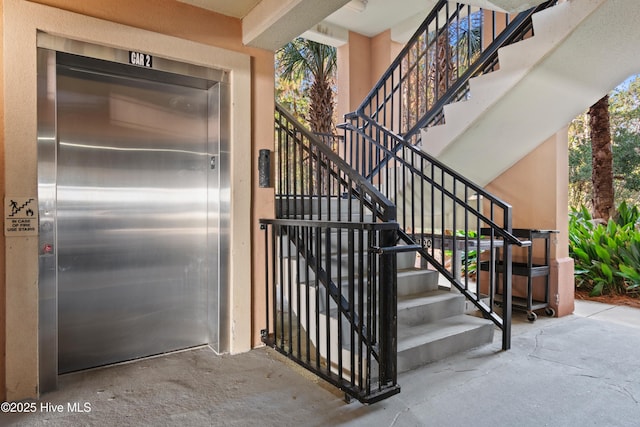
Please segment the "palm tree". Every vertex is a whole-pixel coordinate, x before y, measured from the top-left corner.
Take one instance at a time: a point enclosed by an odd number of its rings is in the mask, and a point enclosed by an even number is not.
[[[593,185],[592,196],[593,217],[607,221],[614,214],[613,157],[610,128],[609,105],[609,95],[606,95],[589,108],[589,124],[591,136],[592,152],[592,181]]]
[[[292,80],[301,78],[311,83],[308,93],[310,100],[308,121],[313,132],[325,134],[333,134],[333,118],[334,106],[332,84],[337,65],[336,58],[336,48],[301,38],[297,38],[286,45],[277,52],[276,60],[282,77]]]

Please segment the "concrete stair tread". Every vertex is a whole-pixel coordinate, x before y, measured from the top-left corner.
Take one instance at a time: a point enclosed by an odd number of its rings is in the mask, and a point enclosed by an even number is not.
[[[419,269],[414,268],[398,271],[397,284],[398,298],[421,293],[438,289],[438,274],[435,270]]]
[[[464,295],[445,290],[434,290],[417,294],[402,296],[398,296],[398,311],[428,304],[441,301],[453,299],[460,299],[464,300]]]
[[[453,293],[447,290],[434,290],[411,295],[398,297],[397,309],[398,323],[406,327],[413,325],[421,325],[458,315],[463,314],[465,307],[465,299],[463,295],[458,293]]]
[[[398,325],[398,353],[425,344],[442,340],[455,335],[475,330],[489,326],[493,328],[493,324],[491,321],[473,316],[462,314],[426,324],[411,326]]]
[[[398,269],[397,272],[399,283],[402,283],[403,278],[426,276],[438,273],[434,270],[422,269],[411,267],[410,268]],[[340,277],[343,289],[348,287],[348,268],[342,268],[343,275]],[[422,293],[428,291],[437,290],[437,282],[435,286],[427,285],[427,289],[421,291],[416,293]],[[301,279],[300,284],[303,285],[308,282],[305,280]],[[361,277],[357,273],[353,277],[357,280]],[[332,265],[332,273],[334,273],[338,270]],[[365,287],[369,281],[365,278],[363,282]],[[404,294],[400,297],[407,297],[414,294],[408,295]],[[311,281],[315,283],[315,278],[313,275]],[[366,278],[366,267],[365,269],[365,276]]]
[[[429,295],[440,293],[457,295],[447,291],[438,290],[437,277],[437,272],[432,270],[418,269],[406,269],[408,270],[398,271],[398,301],[407,301],[402,307],[406,309],[429,304]],[[347,300],[349,299],[348,280],[343,277],[342,288],[342,296]],[[332,317],[337,316],[337,309],[335,306],[335,301],[331,300],[330,312]],[[368,282],[365,278],[363,282],[363,287],[364,293],[362,297],[365,302]],[[357,308],[359,297],[358,286],[354,290],[354,295],[357,300],[353,302]],[[438,297],[431,301],[435,302],[453,299],[452,297]],[[408,301],[417,297],[419,302],[413,303]],[[324,296],[321,298],[321,307],[323,307]],[[402,308],[399,302],[398,309]],[[415,289],[421,289],[417,293]],[[322,290],[322,296],[324,294],[324,290]]]

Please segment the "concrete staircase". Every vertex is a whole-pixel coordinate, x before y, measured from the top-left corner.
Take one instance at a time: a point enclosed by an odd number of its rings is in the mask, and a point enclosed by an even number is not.
[[[398,324],[398,371],[403,372],[417,367],[491,342],[493,338],[494,325],[491,321],[465,314],[465,297],[460,294],[438,286],[439,273],[435,271],[416,267],[416,255],[413,251],[397,254]],[[318,347],[323,358],[327,351],[325,342],[326,332],[326,312],[330,317],[330,333],[332,337],[338,337],[338,311],[336,303],[332,299],[328,308],[325,303],[326,299],[325,288],[321,286],[317,292],[313,286],[307,286],[307,280],[315,281],[315,274],[302,268],[298,281],[301,285],[293,292],[299,292],[304,299],[309,288],[312,310],[318,297],[320,304],[320,342],[315,342],[315,333],[310,334],[313,345]],[[334,200],[330,209],[325,205],[306,206],[316,213],[319,206],[324,214],[323,219],[337,220],[337,204]],[[331,251],[336,254],[339,240],[344,255],[348,248],[345,234],[338,240],[338,232],[331,237]],[[335,256],[330,270],[337,271],[338,263],[342,263],[342,270],[346,276],[347,266],[347,255],[341,257]],[[343,336],[348,337],[350,333],[350,325],[344,316],[341,323]],[[341,199],[342,220],[346,218],[350,201]],[[342,342],[343,360],[348,361],[349,342]],[[312,312],[310,325],[301,325],[308,330],[315,330],[316,323]],[[306,312],[297,313],[295,305],[289,308],[302,319],[306,319]],[[296,253],[283,253],[283,257],[290,257],[290,262],[295,262]],[[347,295],[347,278],[343,277],[343,294]],[[330,350],[334,357],[338,351],[337,341]],[[352,215],[357,213],[358,206],[352,201]]]
[[[499,50],[500,70],[470,80],[470,99],[446,106],[444,110],[446,124],[422,130],[422,149],[456,170],[463,171],[466,177],[480,185],[486,185],[552,135],[564,127],[575,117],[631,75],[640,72],[640,56],[632,53],[638,51],[637,42],[640,38],[640,8],[636,0],[569,0],[533,15],[534,37],[503,48]]]
[[[404,273],[400,272],[398,278],[398,372],[404,372],[434,361],[490,343],[493,338],[494,327],[493,323],[485,319],[465,314],[465,296],[450,290],[438,288],[438,272],[423,269],[429,274],[419,288],[408,290],[400,286],[401,278]]]

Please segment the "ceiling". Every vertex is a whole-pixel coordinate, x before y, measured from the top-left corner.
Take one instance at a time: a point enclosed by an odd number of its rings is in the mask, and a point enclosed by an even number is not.
[[[289,40],[304,33],[305,37],[336,46],[346,43],[349,30],[371,37],[388,29],[392,29],[392,36],[396,41],[405,42],[412,34],[433,6],[437,0],[344,0],[345,6],[337,7],[326,16],[305,23]],[[251,16],[252,11],[256,12],[265,3],[275,1],[279,7],[287,3],[293,4],[296,0],[177,0],[178,1],[229,16],[244,19]],[[313,0],[317,4],[326,3],[326,0],[321,1]],[[291,26],[291,20],[288,20],[288,26]],[[280,46],[271,48],[274,50]]]
[[[225,0],[177,0],[179,1],[193,5],[201,8],[206,9],[225,15],[237,18],[243,18],[262,0],[231,0],[233,1]]]
[[[301,35],[310,39],[335,46],[339,46],[347,42],[349,30],[371,37],[390,29],[392,40],[402,43],[406,42],[431,10],[438,0],[269,0],[176,0],[181,2],[243,20],[243,42],[248,45],[271,50],[275,50],[294,38]],[[543,0],[468,0],[464,3],[474,4],[495,9],[507,8],[511,9],[528,7]]]
[[[370,0],[363,2],[360,0],[350,1],[349,3],[326,18],[325,21],[342,27],[355,32],[371,37],[396,26],[418,15],[421,22],[438,0]]]

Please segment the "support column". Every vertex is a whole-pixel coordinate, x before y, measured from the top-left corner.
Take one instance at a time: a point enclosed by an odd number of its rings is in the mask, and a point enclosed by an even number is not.
[[[338,67],[337,78],[337,113],[339,122],[344,115],[353,111],[358,107],[404,46],[391,40],[391,31],[387,30],[373,37],[369,37],[353,32],[349,32],[348,42],[337,49],[337,63]]]

